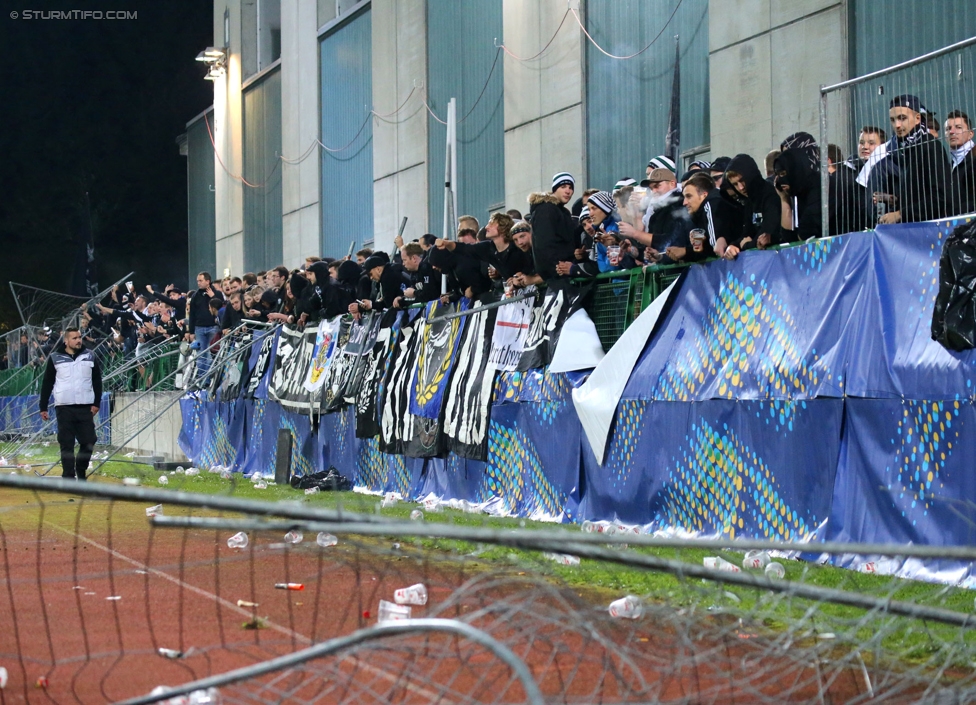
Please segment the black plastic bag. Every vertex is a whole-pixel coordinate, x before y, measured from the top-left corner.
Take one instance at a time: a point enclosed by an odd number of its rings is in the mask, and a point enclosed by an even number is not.
[[[301,476],[292,476],[290,482],[291,486],[296,489],[306,489],[317,488],[321,491],[348,491],[352,489],[352,482],[347,478],[339,473],[334,466],[330,466],[328,470]]]
[[[945,241],[940,260],[940,285],[933,311],[931,337],[949,350],[960,351],[976,347],[976,269],[976,221],[957,227]]]

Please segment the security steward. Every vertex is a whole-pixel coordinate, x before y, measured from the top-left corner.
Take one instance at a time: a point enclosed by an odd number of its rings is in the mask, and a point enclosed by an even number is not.
[[[44,421],[49,421],[48,404],[53,391],[58,432],[57,439],[60,447],[63,478],[84,480],[96,440],[94,417],[98,412],[102,393],[101,369],[92,352],[83,348],[82,337],[78,328],[70,327],[63,332],[63,343],[48,357],[40,397],[40,415]],[[76,439],[80,447],[76,457],[75,452]]]

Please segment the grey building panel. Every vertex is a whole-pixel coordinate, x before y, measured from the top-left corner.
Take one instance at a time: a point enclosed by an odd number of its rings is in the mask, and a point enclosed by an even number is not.
[[[637,58],[625,60],[609,58],[587,41],[585,50],[586,102],[587,186],[608,190],[621,177],[642,178],[648,159],[663,152],[670,108],[675,52],[675,35],[679,36],[681,105],[680,151],[708,144],[710,139],[709,48],[708,0],[660,0],[653,2],[638,0],[588,0],[585,4],[585,23],[594,40],[610,54],[628,56],[640,51],[657,37],[653,44]]]
[[[911,59],[976,35],[976,5],[970,0],[942,0],[936,3],[919,0],[851,0],[849,8],[851,78],[861,76]],[[842,93],[831,96],[830,100],[848,100],[851,115],[849,134],[845,135],[850,149],[854,148],[860,126],[875,125],[890,132],[888,110],[890,98],[903,93],[916,94],[941,124],[949,110],[962,109],[971,116],[976,115],[976,85],[973,74],[976,69],[976,50],[968,48],[959,54],[943,57],[869,81],[854,88],[851,94]]]
[[[503,8],[501,0],[482,0],[461,3],[454,0],[427,0],[428,52],[427,89],[429,106],[438,117],[446,119],[449,98],[456,97],[457,115],[457,178],[458,214],[472,214],[484,225],[489,211],[504,205],[505,191],[504,169],[503,58],[494,47],[494,41],[503,37]],[[428,116],[429,139],[428,147],[429,228],[440,237],[443,221],[446,126]],[[508,204],[521,209],[522,204]]]
[[[215,158],[206,122],[202,117],[187,127],[187,185],[188,219],[188,284],[192,284],[197,273],[204,270],[216,276],[215,193]],[[213,109],[205,112],[205,118],[213,130]]]
[[[320,45],[321,107],[321,142],[328,147],[339,151],[321,150],[321,191],[322,255],[342,258],[347,252],[351,240],[357,249],[373,239],[373,188],[372,117],[368,114],[372,104],[372,35],[371,12],[367,7],[323,36]]]
[[[275,69],[243,91],[243,177],[247,183],[243,187],[243,230],[244,266],[246,271],[256,271],[282,264],[282,206],[280,153],[282,141],[281,120],[281,71]]]

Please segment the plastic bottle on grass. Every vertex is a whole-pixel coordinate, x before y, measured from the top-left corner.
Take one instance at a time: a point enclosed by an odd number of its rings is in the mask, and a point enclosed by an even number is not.
[[[326,532],[321,532],[317,534],[316,541],[317,545],[324,548],[334,546],[337,544],[337,537]]]
[[[304,538],[302,532],[295,530],[291,530],[284,535],[284,542],[292,544],[298,544],[302,542]]]
[[[715,569],[726,572],[741,572],[741,569],[736,565],[720,557],[705,557],[703,560],[703,565],[707,568]]]
[[[610,604],[608,610],[611,617],[631,619],[637,619],[643,615],[643,602],[639,597],[632,595],[628,595],[624,597],[614,601]]]
[[[242,532],[239,532],[227,539],[227,544],[229,548],[246,548],[248,545],[248,537],[246,533]]]
[[[394,595],[394,600],[399,605],[424,605],[427,603],[428,593],[426,586],[422,582],[408,587],[395,590]]]
[[[547,552],[542,554],[544,558],[554,561],[561,565],[568,566],[577,566],[581,563],[579,557],[567,554],[551,553]]]

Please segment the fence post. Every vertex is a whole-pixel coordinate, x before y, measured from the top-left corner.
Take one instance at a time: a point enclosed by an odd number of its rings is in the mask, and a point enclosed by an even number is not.
[[[820,153],[821,212],[822,226],[821,237],[827,237],[829,233],[829,176],[827,162],[828,133],[827,126],[827,119],[828,93],[824,90],[825,85],[821,83],[820,90],[820,137],[819,141]]]

